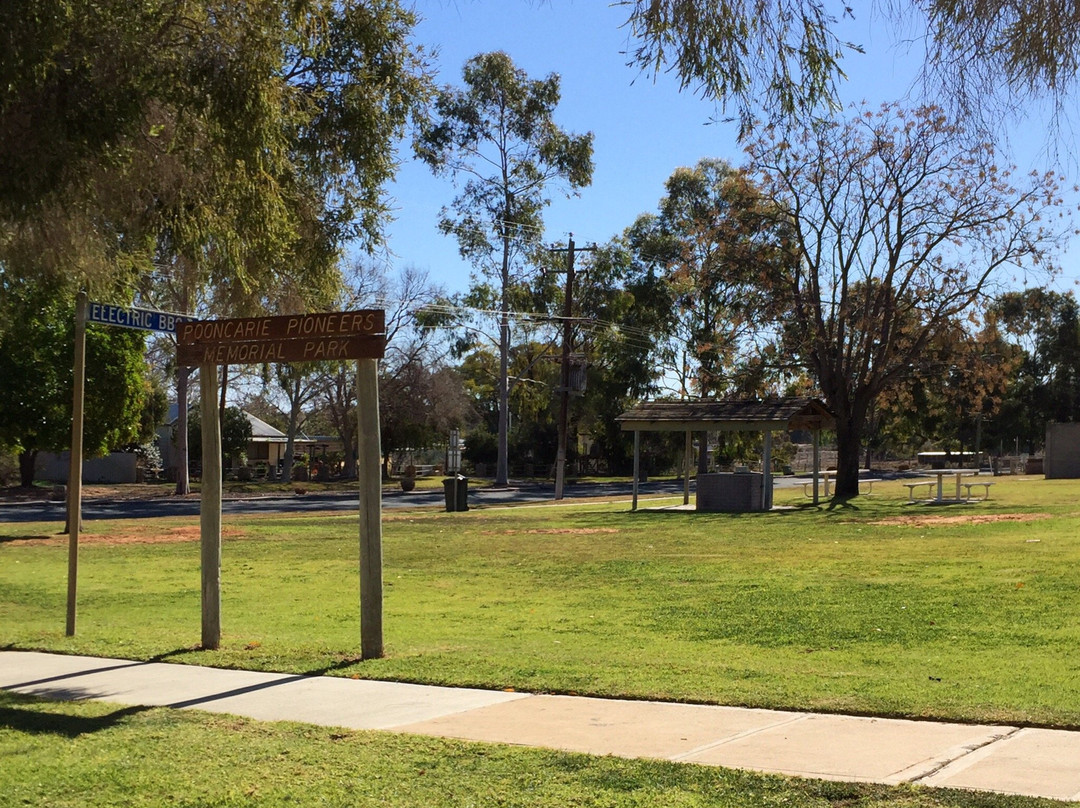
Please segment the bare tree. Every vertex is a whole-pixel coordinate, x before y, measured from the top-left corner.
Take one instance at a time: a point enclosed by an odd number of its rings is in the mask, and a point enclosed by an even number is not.
[[[437,336],[436,332],[418,326],[417,315],[427,306],[445,295],[441,287],[431,282],[427,272],[406,266],[396,275],[391,275],[384,269],[369,262],[355,262],[347,273],[346,288],[338,304],[342,309],[381,308],[386,312],[386,354],[380,364],[380,375],[385,381],[417,361],[417,357],[431,350]],[[345,450],[345,474],[352,477],[356,472],[356,402],[354,363],[326,363],[312,380],[320,391],[319,401],[326,416],[341,439]]]
[[[860,109],[850,121],[821,124],[790,138],[773,129],[749,146],[750,168],[775,206],[775,216],[786,225],[800,260],[769,279],[785,348],[810,371],[837,418],[838,496],[857,496],[860,441],[869,411],[875,400],[920,366],[929,342],[958,317],[970,315],[1003,274],[1022,266],[1043,267],[1062,233],[1051,228],[1060,223],[1057,178],[1049,174],[1015,182],[1008,171],[997,166],[992,145],[967,146],[963,131],[932,106],[907,112],[892,105],[875,112]]]

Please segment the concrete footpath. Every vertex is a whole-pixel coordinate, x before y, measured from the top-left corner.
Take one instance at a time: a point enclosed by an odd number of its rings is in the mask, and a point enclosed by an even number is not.
[[[871,718],[721,707],[544,695],[218,669],[185,665],[5,651],[0,652],[0,688],[60,700],[97,699],[124,705],[166,706],[235,714],[262,720],[286,720],[357,729],[388,731],[549,748],[600,755],[649,758],[835,780],[963,788],[1080,801],[1080,732]]]

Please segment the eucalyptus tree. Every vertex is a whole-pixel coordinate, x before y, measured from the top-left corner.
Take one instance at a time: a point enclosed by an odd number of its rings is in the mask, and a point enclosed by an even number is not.
[[[494,282],[497,299],[499,370],[499,449],[495,483],[504,486],[508,480],[509,372],[511,333],[511,295],[530,268],[530,253],[538,250],[549,187],[558,187],[568,194],[591,183],[592,174],[592,134],[576,135],[564,131],[555,124],[554,113],[560,98],[560,79],[556,73],[535,81],[515,65],[506,53],[494,52],[475,55],[463,68],[463,88],[446,87],[437,95],[431,120],[423,126],[414,143],[416,154],[437,173],[465,179],[460,192],[443,212],[439,225],[441,232],[456,237],[461,254],[479,270],[478,287],[488,278]]]
[[[837,36],[837,20],[821,0],[742,0],[696,3],[683,0],[618,0],[630,10],[627,24],[632,42],[629,55],[633,64],[653,75],[671,71],[677,76],[683,89],[692,89],[705,97],[736,108],[742,134],[751,132],[757,116],[788,119],[826,111],[835,104],[838,82],[843,79],[842,61],[845,54],[862,48]],[[844,14],[853,14],[851,7],[844,7]]]
[[[424,54],[409,40],[415,17],[396,0],[281,0],[240,4],[215,0],[14,0],[0,7],[0,262],[7,270],[34,277],[74,276],[96,298],[126,303],[137,290],[143,302],[180,312],[245,315],[265,311],[301,311],[313,305],[312,289],[324,294],[335,282],[337,257],[345,243],[378,244],[388,209],[381,190],[396,168],[395,145],[431,89]],[[172,290],[158,281],[163,273],[184,274]],[[186,374],[180,373],[177,397],[185,399]]]
[[[1026,100],[1048,98],[1060,114],[1075,90],[1080,68],[1080,6],[1073,0],[1046,0],[1036,3],[994,0],[892,0],[863,9],[850,3],[833,6],[819,0],[720,0],[701,4],[682,0],[617,0],[628,12],[631,63],[651,75],[674,72],[683,87],[735,110],[744,136],[752,132],[761,118],[776,122],[828,117],[836,109],[846,61],[864,49],[841,36],[842,25],[832,8],[853,19],[857,13],[877,16],[877,23],[902,26],[905,40],[923,48],[923,94],[969,121],[969,128],[999,130],[1003,122],[1014,119]]]
[[[0,221],[21,236],[49,236],[54,248],[41,259],[59,266],[80,246],[84,257],[110,264],[118,249],[154,249],[157,232],[167,227],[175,244],[196,242],[212,248],[223,278],[245,288],[264,279],[253,248],[264,247],[264,257],[291,243],[307,227],[318,227],[329,251],[348,236],[377,241],[386,210],[381,187],[395,173],[394,143],[423,102],[428,86],[425,59],[409,38],[415,18],[395,0],[338,3],[331,0],[239,4],[215,0],[11,0],[0,11]],[[119,248],[96,229],[101,220],[131,239]]]

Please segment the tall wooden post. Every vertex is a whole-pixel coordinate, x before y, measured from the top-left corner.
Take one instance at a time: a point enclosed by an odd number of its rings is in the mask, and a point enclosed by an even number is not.
[[[359,512],[361,639],[362,659],[380,658],[384,655],[383,638],[381,496],[381,446],[378,397],[378,361],[374,359],[359,359],[357,371]]]
[[[84,388],[86,357],[86,328],[88,308],[88,299],[86,291],[81,291],[77,294],[74,342],[72,431],[68,485],[67,518],[69,540],[68,545],[68,565],[66,631],[66,636],[74,636],[76,629],[78,558],[78,548],[81,525],[81,482],[83,457]]]
[[[216,365],[204,364],[200,366],[200,404],[202,451],[202,464],[200,508],[201,565],[202,619],[202,648],[217,649],[220,643],[221,629],[221,524],[222,478],[221,435],[217,397],[218,375]]]
[[[634,437],[633,481],[632,488],[633,493],[632,510],[636,512],[638,505],[638,500],[640,473],[640,431],[635,429]]]

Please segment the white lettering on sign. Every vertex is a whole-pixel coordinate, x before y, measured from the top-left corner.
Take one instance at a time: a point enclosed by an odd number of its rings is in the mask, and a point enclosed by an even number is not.
[[[215,344],[206,346],[202,352],[204,364],[237,364],[282,361],[283,357],[282,351],[283,347],[281,341],[262,343]]]
[[[317,360],[347,358],[349,349],[349,341],[344,339],[325,339],[305,342],[304,351],[304,359]]]
[[[191,320],[191,318],[164,312],[135,308],[128,308],[107,304],[89,303],[87,321],[91,323],[116,326],[133,329],[175,333],[180,324]]]
[[[238,321],[199,321],[188,325],[184,330],[183,340],[193,342],[231,340],[251,340],[269,337],[270,332],[268,319],[253,319]]]
[[[373,311],[303,315],[289,317],[286,328],[286,335],[290,337],[301,337],[324,336],[370,333],[375,329],[375,315]]]

